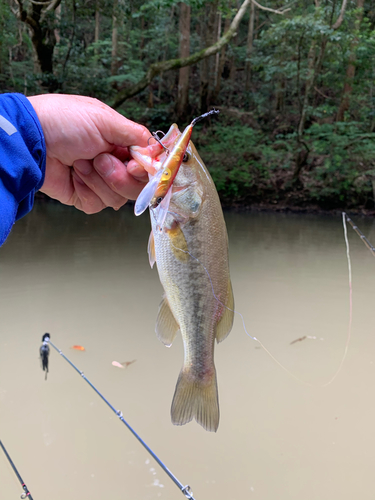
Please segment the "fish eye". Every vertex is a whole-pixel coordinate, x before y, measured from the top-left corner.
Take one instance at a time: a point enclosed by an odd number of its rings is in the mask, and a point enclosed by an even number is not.
[[[186,151],[183,157],[183,162],[188,162],[190,158],[189,152],[188,154]]]
[[[158,197],[156,200],[157,205],[159,205],[163,200],[163,198],[162,197]]]

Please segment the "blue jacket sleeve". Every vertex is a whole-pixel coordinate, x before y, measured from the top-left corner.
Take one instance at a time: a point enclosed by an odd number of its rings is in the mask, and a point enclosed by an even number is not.
[[[37,116],[32,106],[26,97],[21,94],[0,94],[0,246],[4,243],[15,221],[30,211],[33,205],[35,192],[39,190],[43,184],[44,180],[46,157],[46,150],[43,132]]]

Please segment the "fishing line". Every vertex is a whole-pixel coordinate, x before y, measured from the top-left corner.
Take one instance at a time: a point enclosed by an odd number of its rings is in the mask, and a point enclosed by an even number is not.
[[[344,236],[346,247],[346,253],[348,265],[349,289],[349,319],[347,337],[344,352],[340,363],[338,368],[336,372],[333,376],[328,382],[323,385],[323,388],[331,384],[335,379],[340,372],[346,358],[350,341],[351,336],[352,324],[352,274],[350,252],[349,243],[348,239],[346,221],[346,214],[342,212],[342,219],[344,232]]]
[[[352,310],[353,306],[352,301],[352,274],[350,254],[348,238],[347,233],[347,227],[346,222],[348,222],[374,256],[375,256],[375,249],[366,237],[361,231],[347,215],[345,212],[342,212],[342,217],[344,230],[344,234],[346,246],[346,251],[348,264],[349,286],[349,318],[348,331],[346,343],[344,353],[341,362],[337,371],[334,375],[329,382],[325,383],[323,387],[327,386],[335,379],[342,367],[347,355],[350,340],[351,336],[352,322]]]
[[[341,370],[347,355],[351,335],[352,317],[352,288],[351,265],[348,240],[344,214],[343,215],[344,236],[346,245],[346,251],[348,263],[349,275],[349,306],[350,304],[348,330],[344,353],[341,360],[338,368],[329,381],[324,384],[313,384],[304,380],[293,373],[289,370],[280,362],[274,356],[257,337],[251,335],[246,328],[244,317],[240,312],[228,307],[219,299],[215,293],[212,280],[206,267],[198,258],[191,254],[188,250],[184,250],[175,246],[171,240],[170,241],[171,245],[177,250],[187,254],[201,265],[206,273],[211,285],[212,293],[216,301],[224,307],[235,314],[241,317],[243,327],[246,335],[259,344],[260,346],[277,365],[285,372],[297,381],[310,387],[325,387],[331,384],[337,376]],[[157,216],[154,214],[154,210],[150,209],[155,221]],[[170,211],[168,213],[177,216],[179,215]],[[371,247],[374,248],[370,243],[366,240]],[[366,239],[363,235],[362,240]]]
[[[33,500],[33,498],[22,478],[19,473],[8,453],[3,444],[1,440],[0,441],[0,445],[3,451],[18,479],[24,491],[25,492],[20,495],[21,499],[30,498],[28,499]]]
[[[242,314],[238,311],[230,308],[223,303],[216,295],[214,289],[212,280],[208,271],[205,265],[196,257],[189,252],[177,247],[170,240],[171,245],[177,250],[186,253],[197,262],[201,265],[206,273],[211,285],[212,293],[216,301],[228,310],[236,314],[241,318],[244,331],[251,339],[258,343],[261,347],[278,366],[282,369],[288,374],[299,382],[301,382],[307,385],[311,386],[312,384],[304,381],[295,375],[279,362],[272,354],[263,344],[259,339],[249,333],[246,327],[244,318]]]
[[[341,369],[347,355],[350,340],[351,336],[352,322],[352,310],[353,306],[352,301],[352,274],[350,254],[348,238],[347,233],[347,227],[346,222],[348,222],[374,256],[375,256],[375,249],[373,246],[362,232],[347,215],[345,212],[342,212],[342,217],[344,230],[344,234],[346,246],[347,259],[348,263],[349,287],[349,318],[348,331],[346,343],[344,353],[341,362],[337,371],[329,382],[324,385],[325,386],[329,385],[336,377]]]
[[[159,465],[163,470],[176,485],[185,496],[189,500],[195,500],[193,494],[189,485],[184,486],[159,458],[145,442],[128,423],[124,418],[122,413],[120,410],[116,410],[112,405],[99,391],[90,381],[84,374],[84,373],[75,366],[64,354],[64,353],[51,342],[50,338],[46,341],[75,369],[90,386],[119,418],[125,425],[128,429],[136,438]]]

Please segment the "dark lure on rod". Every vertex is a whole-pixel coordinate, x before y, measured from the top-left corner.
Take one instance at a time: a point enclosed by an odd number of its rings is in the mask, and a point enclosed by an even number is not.
[[[48,380],[47,379],[49,360],[50,349],[48,343],[50,339],[50,335],[49,333],[45,333],[42,338],[43,343],[39,350],[42,369],[45,373],[45,380]]]

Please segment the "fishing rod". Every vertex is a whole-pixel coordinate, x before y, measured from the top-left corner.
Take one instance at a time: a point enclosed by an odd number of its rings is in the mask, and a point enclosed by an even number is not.
[[[18,479],[24,491],[25,492],[21,494],[21,499],[30,498],[28,499],[33,500],[33,498],[22,478],[19,473],[8,453],[3,444],[1,440],[0,441],[0,445],[2,449]]]
[[[188,500],[194,500],[193,493],[189,485],[184,486],[145,442],[129,424],[124,418],[122,413],[120,410],[116,410],[113,406],[88,379],[81,370],[78,369],[65,355],[62,351],[51,342],[49,333],[43,336],[43,342],[49,344],[72,366],[109,407],[119,418],[153,458],[176,485]]]
[[[369,241],[366,237],[361,231],[347,215],[344,211],[343,215],[347,221],[362,240],[366,246],[371,252],[375,257],[375,249],[374,247]]]

